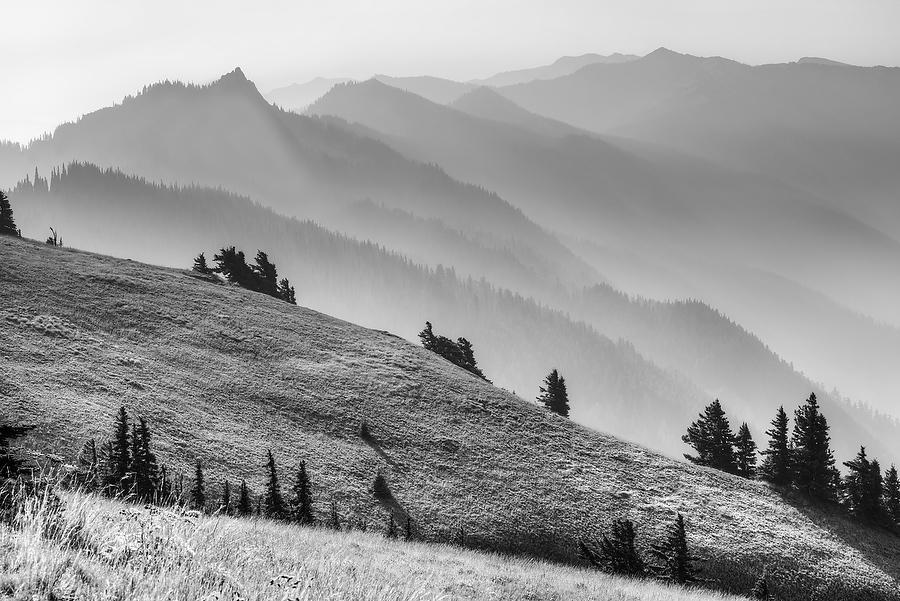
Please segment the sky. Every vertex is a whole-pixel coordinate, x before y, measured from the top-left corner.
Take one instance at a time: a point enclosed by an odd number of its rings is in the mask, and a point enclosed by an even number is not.
[[[546,64],[564,55],[615,52],[645,54],[661,46],[689,54],[726,57],[752,64],[792,61],[804,56],[821,56],[858,65],[900,65],[900,2],[894,0],[484,0],[333,0],[308,1],[164,0],[0,1],[0,140],[25,142],[83,114],[110,105],[148,84],[167,79],[207,83],[238,66],[264,91],[319,76],[364,79],[376,73],[400,76],[426,74],[456,79],[481,78],[500,71]]]

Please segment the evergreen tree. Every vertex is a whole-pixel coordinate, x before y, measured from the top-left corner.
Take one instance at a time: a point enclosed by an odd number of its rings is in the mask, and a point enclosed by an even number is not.
[[[431,351],[436,352],[437,348],[437,340],[434,334],[431,322],[426,321],[425,327],[418,335],[424,348]]]
[[[378,473],[374,481],[373,490],[374,497],[379,500],[391,499],[392,495],[390,491],[386,480],[382,473]]]
[[[737,474],[745,478],[752,479],[756,477],[757,451],[757,446],[753,440],[748,426],[745,421],[740,427],[735,438],[735,454]]]
[[[900,479],[896,467],[892,464],[885,474],[883,481],[883,490],[884,508],[889,521],[893,524],[900,524]]]
[[[783,486],[790,485],[792,481],[791,454],[788,427],[788,417],[782,405],[778,410],[775,417],[771,422],[772,428],[766,431],[769,440],[767,449],[761,452],[764,457],[760,472],[763,478],[777,485]]]
[[[404,536],[404,540],[408,542],[413,540],[414,535],[413,526],[411,519],[411,517],[407,515],[405,523]]]
[[[272,296],[279,296],[277,269],[274,263],[270,262],[266,253],[258,249],[254,264],[251,268],[256,277],[256,290]]]
[[[113,435],[110,444],[106,483],[110,494],[117,494],[130,489],[131,450],[130,446],[128,417],[124,407],[120,407],[114,423]]]
[[[132,462],[133,486],[136,497],[139,501],[146,502],[153,501],[157,491],[159,474],[156,457],[151,448],[149,428],[145,419],[140,416],[138,425],[133,427],[132,440]]]
[[[794,482],[800,491],[813,498],[830,499],[834,498],[836,473],[833,454],[830,448],[829,426],[825,417],[821,414],[815,393],[812,393],[803,406],[796,409],[794,429],[792,435],[792,449],[791,462]]]
[[[301,461],[293,489],[294,494],[294,498],[292,502],[292,517],[301,524],[308,525],[313,523],[314,519],[312,509],[312,498],[310,484],[306,468],[306,461]]]
[[[252,269],[247,265],[244,253],[233,246],[220,249],[219,253],[214,255],[213,259],[217,266],[213,271],[222,274],[228,281],[246,288],[255,289],[255,278]]]
[[[221,503],[221,512],[226,515],[229,515],[231,512],[231,487],[230,482],[226,479],[223,484],[223,487]]]
[[[462,355],[463,360],[461,367],[483,379],[486,379],[483,373],[477,365],[472,344],[464,336],[457,339],[457,345]]]
[[[266,487],[265,506],[265,516],[274,519],[283,519],[285,516],[285,509],[277,473],[275,461],[271,451],[269,449],[267,462],[266,466],[268,474],[268,478]]]
[[[536,400],[550,410],[564,417],[568,417],[569,413],[569,404],[566,386],[564,378],[559,375],[557,369],[553,369],[544,380],[543,386],[540,387],[540,394]]]
[[[13,216],[13,211],[8,196],[0,189],[0,235],[8,235],[17,236],[19,235]]]
[[[205,254],[201,252],[194,260],[193,271],[206,275],[214,273],[214,270],[208,266]]]
[[[730,473],[736,473],[737,469],[733,444],[735,439],[728,420],[719,400],[717,399],[705,408],[704,413],[700,414],[698,419],[689,426],[682,440],[694,448],[697,454],[695,457],[685,453],[684,457],[693,463],[710,467]]]
[[[286,277],[280,280],[278,288],[277,296],[283,300],[291,304],[296,305],[296,301],[295,290]]]
[[[603,536],[597,549],[592,549],[584,542],[580,543],[581,553],[593,566],[610,573],[640,578],[645,577],[647,569],[644,561],[635,547],[635,535],[633,523],[629,520],[617,520],[612,524],[611,534]]]
[[[244,517],[249,516],[252,512],[252,507],[249,495],[249,491],[245,480],[242,480],[240,485],[237,509],[237,515]]]
[[[206,503],[205,484],[201,461],[198,459],[195,466],[195,473],[194,482],[191,491],[191,504],[194,509],[203,512],[206,510]]]
[[[6,478],[13,477],[17,475],[22,464],[21,460],[17,458],[11,448],[11,441],[22,436],[32,429],[34,426],[16,426],[4,424],[0,424],[0,481]]]
[[[679,513],[674,524],[670,529],[667,539],[661,545],[651,545],[651,552],[661,563],[653,567],[658,577],[676,584],[689,584],[698,581],[699,569],[694,566],[696,558],[689,553],[683,516]]]
[[[885,516],[884,493],[884,482],[879,462],[877,459],[873,459],[870,465],[870,474],[867,483],[867,502],[870,512],[867,518],[873,521],[879,521]]]

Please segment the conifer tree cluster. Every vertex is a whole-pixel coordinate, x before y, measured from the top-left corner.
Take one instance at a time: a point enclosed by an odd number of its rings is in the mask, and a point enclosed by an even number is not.
[[[655,563],[649,564],[645,561],[635,543],[635,533],[634,524],[629,520],[618,520],[613,523],[609,534],[602,537],[598,545],[592,546],[583,541],[579,543],[581,555],[593,566],[609,573],[635,578],[642,578],[652,575],[660,579],[683,585],[700,581],[699,576],[700,569],[695,565],[698,560],[689,550],[685,525],[683,516],[679,513],[663,541],[649,546],[649,553],[656,559]]]
[[[540,388],[540,393],[536,400],[548,409],[564,417],[568,417],[569,413],[569,402],[565,379],[559,375],[557,369],[553,369],[545,378],[543,384]]]
[[[424,348],[438,354],[452,363],[466,370],[487,381],[487,379],[477,365],[472,344],[466,339],[461,337],[454,341],[446,337],[434,334],[431,322],[426,322],[425,327],[418,335]]]
[[[870,459],[863,446],[853,460],[843,463],[849,472],[842,478],[836,466],[830,443],[830,428],[813,392],[795,411],[793,430],[783,406],[779,407],[767,433],[768,439],[767,448],[758,452],[746,423],[742,424],[736,436],[732,435],[726,414],[718,399],[709,405],[683,436],[683,441],[694,448],[696,455],[684,455],[692,462],[749,478],[759,477],[781,487],[791,487],[809,498],[825,501],[838,501],[854,516],[862,520],[898,526],[900,522],[900,483],[895,465],[883,472],[877,459]],[[756,469],[757,453],[763,456],[762,466]]]
[[[215,273],[220,274],[230,282],[250,290],[263,293],[296,305],[295,289],[286,277],[279,280],[276,265],[269,260],[267,253],[258,250],[253,265],[248,264],[244,253],[232,246],[220,249],[213,257],[216,267],[209,267],[204,253],[200,253],[194,260],[193,271],[207,275]]]
[[[82,468],[82,481],[87,487],[100,486],[107,495],[129,497],[141,502],[167,503],[173,501],[173,485],[164,466],[160,467],[152,449],[150,428],[142,416],[136,424],[130,424],[125,408],[121,406],[115,418],[110,439],[98,449],[95,441],[91,440],[86,444],[79,462]]]
[[[4,191],[0,189],[0,235],[8,235],[20,237],[21,235],[20,231],[17,229],[13,215],[13,211],[10,200]]]

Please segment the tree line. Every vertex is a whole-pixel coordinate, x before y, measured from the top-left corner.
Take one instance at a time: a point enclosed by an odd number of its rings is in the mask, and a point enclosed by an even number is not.
[[[863,445],[854,459],[843,463],[848,473],[842,476],[836,464],[830,445],[829,425],[813,392],[795,412],[793,430],[783,406],[779,407],[766,433],[768,440],[766,449],[759,452],[746,423],[742,423],[736,435],[732,430],[727,416],[718,398],[709,404],[688,429],[682,440],[694,449],[695,455],[685,454],[685,458],[695,464],[709,467],[751,479],[758,478],[787,489],[795,490],[807,497],[828,502],[837,502],[852,515],[865,521],[900,526],[900,483],[895,465],[883,472],[877,459],[869,459]],[[762,465],[757,466],[758,455],[763,457]]]
[[[209,267],[205,255],[202,251],[194,260],[193,271],[206,275],[221,274],[228,281],[247,289],[266,294],[292,304],[296,305],[295,289],[287,278],[283,278],[279,281],[276,265],[268,259],[268,254],[258,249],[254,264],[247,264],[244,252],[236,250],[234,246],[220,249],[213,257],[216,267]]]

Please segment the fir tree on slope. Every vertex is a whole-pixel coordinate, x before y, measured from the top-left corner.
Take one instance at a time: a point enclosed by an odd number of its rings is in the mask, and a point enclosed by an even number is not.
[[[776,485],[785,486],[791,484],[792,480],[791,461],[791,449],[789,435],[788,417],[782,405],[778,410],[775,417],[771,422],[772,428],[766,431],[769,440],[767,449],[761,452],[764,458],[760,471],[762,477]]]
[[[8,197],[4,191],[0,189],[0,235],[5,235],[20,236],[13,217],[13,210]]]
[[[900,479],[896,467],[892,464],[890,468],[885,473],[883,481],[883,492],[884,506],[887,517],[890,522],[895,525],[900,524]]]
[[[757,453],[757,446],[753,440],[748,425],[744,421],[739,429],[734,441],[735,450],[736,470],[738,475],[748,479],[753,479],[756,475]]]
[[[591,549],[583,540],[579,545],[583,556],[594,566],[610,573],[641,578],[645,576],[647,571],[646,565],[635,547],[635,535],[633,523],[629,520],[618,520],[613,523],[610,535],[604,535],[596,549]]]
[[[793,480],[798,489],[809,497],[828,500],[834,498],[838,476],[830,444],[829,426],[825,417],[821,414],[815,393],[812,393],[803,406],[796,409],[794,429],[792,435],[792,446],[791,460]]]
[[[467,339],[460,337],[456,342],[444,336],[439,336],[434,334],[431,322],[426,322],[425,327],[418,335],[424,348],[437,354],[454,364],[489,382],[477,365],[472,344]]]
[[[238,502],[236,510],[239,516],[249,516],[252,512],[252,507],[249,495],[249,491],[245,480],[242,480],[239,489],[239,493]]]
[[[205,484],[201,461],[198,459],[195,466],[195,473],[193,486],[191,492],[191,504],[193,508],[201,512],[205,511],[206,503]]]
[[[698,560],[689,553],[683,516],[679,512],[675,522],[671,527],[665,541],[661,544],[651,546],[651,553],[661,562],[653,568],[656,575],[660,578],[676,584],[688,584],[700,581],[698,575],[700,570],[693,565]]]
[[[132,470],[134,481],[134,489],[137,499],[143,502],[153,501],[159,487],[159,472],[156,457],[151,448],[149,427],[145,419],[140,416],[138,425],[133,428],[132,439]]]
[[[108,455],[106,459],[106,475],[105,482],[108,494],[114,495],[126,491],[130,488],[131,447],[130,443],[128,417],[124,407],[120,407],[115,420],[112,438],[108,444]]]
[[[194,260],[194,263],[192,269],[195,272],[200,273],[206,275],[210,275],[214,273],[214,269],[208,266],[205,254],[201,252]]]
[[[293,489],[294,494],[294,498],[292,502],[292,518],[301,524],[308,525],[313,523],[314,519],[312,509],[312,498],[310,484],[305,461],[301,461]]]
[[[540,393],[537,400],[550,410],[564,417],[568,417],[569,413],[569,404],[566,386],[564,378],[559,375],[557,369],[553,369],[545,378],[543,384],[539,389]]]
[[[693,463],[709,467],[730,473],[736,473],[736,465],[734,447],[734,435],[720,401],[717,399],[708,405],[698,419],[689,426],[686,434],[682,437],[682,441],[693,447],[697,454],[693,456],[687,454],[683,456]]]
[[[221,512],[228,516],[231,512],[231,486],[230,482],[226,479],[223,484],[222,498],[221,499],[220,508]]]
[[[267,455],[267,461],[266,466],[268,479],[267,479],[265,501],[265,516],[273,519],[283,519],[285,516],[285,508],[278,478],[275,460],[270,449]]]

